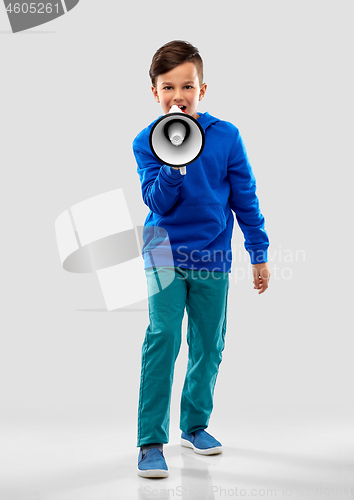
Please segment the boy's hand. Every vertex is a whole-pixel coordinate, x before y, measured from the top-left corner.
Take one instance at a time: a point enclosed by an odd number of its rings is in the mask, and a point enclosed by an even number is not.
[[[252,265],[252,269],[254,281],[253,280],[254,285],[254,289],[258,289],[259,290],[258,294],[260,294],[264,292],[268,287],[269,281],[271,275],[269,266],[267,262],[263,263],[255,264]]]

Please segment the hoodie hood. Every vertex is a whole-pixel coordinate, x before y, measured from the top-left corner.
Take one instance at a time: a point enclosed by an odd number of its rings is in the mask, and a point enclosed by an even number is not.
[[[196,113],[199,115],[198,122],[200,124],[204,131],[211,125],[215,123],[220,121],[219,119],[211,115],[207,112],[203,113]]]

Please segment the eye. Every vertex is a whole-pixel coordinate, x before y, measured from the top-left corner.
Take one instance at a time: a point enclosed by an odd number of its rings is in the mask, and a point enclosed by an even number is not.
[[[165,86],[164,89],[170,89],[173,87],[169,86]]]
[[[186,88],[190,88],[191,90],[192,86],[188,85],[184,87]]]

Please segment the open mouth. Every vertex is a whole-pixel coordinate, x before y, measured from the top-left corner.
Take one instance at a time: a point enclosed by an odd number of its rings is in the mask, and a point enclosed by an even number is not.
[[[181,110],[185,111],[186,110],[186,106],[184,105],[180,105],[178,106]]]

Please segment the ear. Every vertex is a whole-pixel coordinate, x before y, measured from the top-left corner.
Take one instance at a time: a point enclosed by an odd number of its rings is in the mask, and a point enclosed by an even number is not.
[[[201,101],[205,95],[207,88],[207,84],[205,83],[203,83],[200,89],[199,97],[199,101]]]
[[[152,86],[151,89],[155,99],[159,104],[160,102],[159,98],[158,93],[154,86]]]

